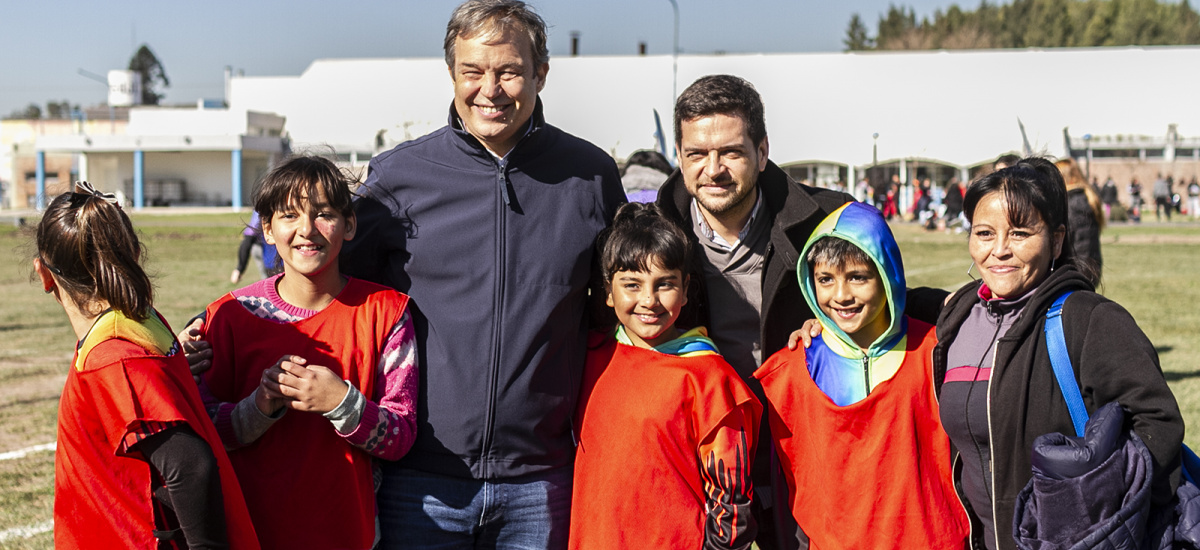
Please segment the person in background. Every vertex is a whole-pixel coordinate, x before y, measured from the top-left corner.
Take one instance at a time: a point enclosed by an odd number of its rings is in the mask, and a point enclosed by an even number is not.
[[[621,182],[628,199],[633,202],[653,202],[657,197],[658,190],[674,170],[668,160],[661,153],[651,150],[639,150],[630,155],[621,171]]]
[[[263,264],[263,272],[265,276],[266,254],[266,248],[263,244],[261,222],[256,211],[251,214],[250,220],[242,233],[243,237],[239,245],[237,256],[237,264],[230,276],[230,282],[236,284],[244,275],[255,247],[258,247],[258,255]]]
[[[1087,182],[1078,164],[1074,159],[1066,158],[1055,162],[1066,185],[1068,210],[1068,228],[1074,248],[1074,256],[1077,264],[1086,262],[1100,280],[1103,266],[1100,239],[1100,235],[1106,224],[1106,220],[1099,197]]]
[[[1200,183],[1198,183],[1196,176],[1193,176],[1190,181],[1187,187],[1188,205],[1188,211],[1193,220],[1200,219]]]
[[[34,271],[46,293],[55,295],[78,339],[59,405],[55,467],[54,530],[56,548],[165,548],[259,548],[239,485],[217,432],[209,420],[181,349],[163,317],[152,307],[153,285],[141,265],[143,250],[130,221],[111,194],[100,193],[85,181],[51,201],[36,228]]]
[[[1109,175],[1106,179],[1099,193],[1104,208],[1106,219],[1111,221],[1112,215],[1112,206],[1118,202],[1118,190],[1113,178]]]
[[[1061,311],[1066,347],[1089,413],[1114,400],[1126,409],[1132,427],[1152,453],[1154,461],[1152,501],[1159,506],[1172,501],[1179,478],[1183,422],[1176,400],[1164,379],[1155,348],[1125,309],[1093,291],[1097,276],[1087,265],[1076,264],[1068,223],[1068,197],[1061,174],[1050,160],[1030,157],[975,181],[967,191],[963,207],[971,226],[967,250],[982,279],[966,284],[948,300],[936,324],[938,343],[932,355],[942,423],[959,455],[955,462],[955,485],[972,523],[971,548],[1014,550],[1013,528],[1014,502],[1032,476],[1030,452],[1034,439],[1049,432],[1075,433],[1071,417],[1054,375],[1045,337],[1046,312],[1061,293],[1072,292]]]
[[[592,333],[576,420],[579,443],[575,465],[570,536],[571,549],[670,548],[748,549],[756,533],[756,521],[749,509],[753,491],[750,469],[762,407],[746,385],[719,353],[703,326],[683,331],[675,325],[687,300],[691,245],[682,228],[664,218],[657,204],[630,203],[619,209],[610,232],[602,237],[601,267],[607,301],[618,321],[616,329]]]
[[[964,184],[955,176],[951,181],[946,190],[944,202],[946,209],[946,227],[948,231],[953,225],[956,231],[961,232],[963,223],[962,212],[963,198],[965,193]]]
[[[1128,187],[1128,191],[1130,198],[1129,219],[1135,222],[1141,222],[1141,208],[1145,202],[1142,196],[1143,186],[1137,177],[1133,176]]]
[[[1155,209],[1156,221],[1162,221],[1162,214],[1165,212],[1168,223],[1170,221],[1173,208],[1172,195],[1172,182],[1170,176],[1164,178],[1160,172],[1154,182],[1152,188],[1152,192],[1155,202]]]
[[[1008,153],[999,156],[993,163],[993,171],[997,171],[1015,164],[1022,158],[1019,155]]]

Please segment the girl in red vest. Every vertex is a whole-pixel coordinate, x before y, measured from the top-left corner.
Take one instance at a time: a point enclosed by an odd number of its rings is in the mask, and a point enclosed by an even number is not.
[[[378,542],[372,457],[395,460],[407,453],[415,437],[417,375],[415,335],[405,296],[392,289],[339,274],[338,258],[342,245],[356,235],[348,178],[332,162],[317,156],[299,156],[283,162],[266,176],[253,197],[266,243],[277,248],[284,272],[232,292],[207,307],[202,333],[213,349],[212,367],[201,381],[219,432],[228,449],[261,542],[264,548],[370,549]]]
[[[757,531],[749,509],[752,491],[749,469],[762,408],[747,386],[719,354],[702,326],[683,332],[675,324],[686,299],[690,244],[682,230],[664,217],[656,204],[628,203],[618,211],[600,256],[608,301],[620,323],[615,331],[592,334],[575,424],[579,438],[575,468],[569,545],[573,550],[627,548],[749,548]]]
[[[79,339],[60,402],[56,459],[54,520],[56,548],[259,548],[240,490],[218,436],[206,413],[181,350],[165,320],[152,308],[152,283],[140,265],[142,248],[131,224],[113,195],[100,193],[85,181],[52,201],[37,227],[34,269],[46,292],[57,298]]]

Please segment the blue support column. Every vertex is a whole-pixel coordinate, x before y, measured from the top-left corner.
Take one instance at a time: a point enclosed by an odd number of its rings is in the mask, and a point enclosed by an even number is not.
[[[242,206],[242,150],[236,149],[231,152],[231,188],[232,198],[231,203],[233,211],[239,210]]]
[[[144,152],[140,150],[135,150],[133,154],[134,166],[133,170],[134,186],[133,192],[134,196],[134,205],[135,209],[141,209],[145,206],[144,195]]]
[[[39,211],[45,209],[46,205],[45,172],[45,152],[40,150],[36,152],[36,206]]]

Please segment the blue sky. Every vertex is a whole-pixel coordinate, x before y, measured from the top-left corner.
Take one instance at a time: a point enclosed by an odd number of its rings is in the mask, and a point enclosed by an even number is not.
[[[171,81],[164,101],[176,103],[223,97],[223,67],[228,65],[254,76],[300,74],[314,59],[368,57],[440,57],[445,22],[459,0],[343,1],[294,0],[175,2],[128,1],[124,2],[0,0],[0,116],[26,105],[64,99],[87,106],[105,101],[106,86],[77,74],[80,69],[103,75],[110,69],[124,68],[139,43],[149,44],[163,64]],[[683,53],[840,51],[850,14],[858,11],[873,31],[878,17],[887,10],[889,0],[744,0],[678,0],[680,11],[680,46]],[[668,0],[534,0],[530,2],[551,25],[550,48],[552,56],[569,54],[570,32],[580,31],[582,55],[623,55],[636,53],[638,41],[647,41],[649,54],[668,54],[672,48],[672,10]],[[949,0],[911,0],[902,4],[914,7],[919,18],[952,4]],[[978,1],[972,0],[959,4],[973,9]]]

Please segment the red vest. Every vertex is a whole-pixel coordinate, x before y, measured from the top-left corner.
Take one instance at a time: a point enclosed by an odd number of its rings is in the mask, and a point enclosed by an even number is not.
[[[346,442],[322,414],[290,410],[255,442],[229,453],[263,548],[371,548],[375,537],[375,501],[371,456]],[[312,317],[293,323],[280,323],[256,317],[229,294],[208,306],[204,338],[213,344],[213,366],[204,377],[214,396],[224,402],[236,402],[250,395],[258,387],[263,372],[286,354],[304,357],[310,366],[326,366],[353,385],[369,399],[376,395],[377,367],[388,336],[407,306],[407,297],[389,288],[353,278],[330,305]]]
[[[678,357],[618,343],[610,337],[601,345],[595,335],[588,344],[601,346],[588,353],[576,420],[579,438],[575,468],[570,533],[570,549],[661,548],[699,548],[704,541],[705,500],[699,455],[700,442],[727,416],[741,408],[751,408],[751,418],[761,418],[761,406],[729,364],[718,355]]]
[[[940,423],[932,376],[932,350],[937,342],[931,325],[909,318],[906,355],[895,376],[877,385],[863,401],[839,408],[815,385],[808,371],[804,347],[777,352],[758,371],[768,402],[770,428],[790,490],[792,514],[810,539],[812,550],[886,548],[961,549],[968,532],[967,519],[952,484],[949,440]]]
[[[169,357],[151,354],[141,347],[123,339],[107,339],[91,348],[80,369],[71,368],[59,404],[54,513],[56,548],[90,548],[157,549],[151,497],[151,467],[139,453],[125,454],[123,443],[128,432],[142,421],[184,422],[210,445],[219,468],[229,544],[235,549],[259,549],[241,491],[221,441],[204,408],[186,361],[181,353]]]

